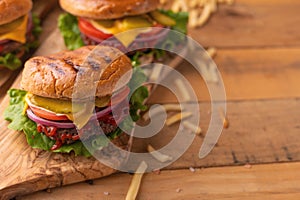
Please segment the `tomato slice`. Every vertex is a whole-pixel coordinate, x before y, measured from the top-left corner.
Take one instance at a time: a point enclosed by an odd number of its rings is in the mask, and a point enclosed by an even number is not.
[[[30,107],[29,105],[30,109],[34,112],[33,113],[39,117],[50,120],[55,121],[64,121],[69,120],[66,115],[57,115],[54,113],[49,112],[45,110],[35,107]]]
[[[102,40],[104,40],[109,38],[114,35],[110,34],[107,34],[97,29],[90,23],[86,20],[82,18],[79,18],[78,23],[79,28],[82,33],[90,37],[95,38]]]
[[[65,115],[56,115],[55,113],[42,109],[38,107],[32,106],[29,105],[29,106],[33,113],[39,117],[49,120],[56,121],[65,121],[69,120],[67,116]],[[123,90],[118,93],[114,95],[113,94],[113,99],[110,103],[109,105],[112,105],[113,102],[115,106],[116,105],[123,101],[125,97],[129,95],[130,89],[127,87],[126,86]]]

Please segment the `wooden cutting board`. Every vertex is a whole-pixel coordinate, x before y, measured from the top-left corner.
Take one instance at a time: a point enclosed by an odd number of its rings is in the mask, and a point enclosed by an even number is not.
[[[84,157],[64,154],[52,153],[31,148],[27,143],[25,136],[22,132],[17,132],[7,128],[8,123],[1,116],[0,123],[0,159],[2,162],[0,166],[0,199],[7,199],[41,190],[51,188],[106,176],[116,172],[116,171],[102,164],[93,158],[86,158]],[[65,49],[63,41],[59,32],[56,28],[43,43],[35,53],[35,55],[48,55]],[[127,142],[128,138],[124,136],[115,140],[124,148],[128,147]],[[6,96],[0,105],[0,113],[3,113],[9,102],[9,98]],[[174,67],[180,63],[182,59],[178,57],[169,61],[170,65]],[[21,73],[17,78],[11,88],[20,88]],[[56,18],[52,20],[56,22]]]

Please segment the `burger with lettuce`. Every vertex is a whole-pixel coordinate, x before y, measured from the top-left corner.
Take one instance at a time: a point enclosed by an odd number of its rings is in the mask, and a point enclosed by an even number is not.
[[[145,110],[143,103],[148,96],[148,90],[143,85],[134,91],[130,90],[136,85],[142,84],[146,80],[144,75],[137,67],[132,70],[132,65],[130,59],[119,50],[111,47],[103,46],[85,46],[73,51],[64,51],[53,55],[34,57],[27,61],[23,71],[21,84],[22,90],[16,89],[12,89],[7,92],[10,97],[10,105],[5,111],[4,116],[6,120],[10,122],[9,128],[25,133],[28,144],[32,147],[54,152],[68,153],[73,151],[76,155],[91,156],[93,150],[98,150],[107,145],[107,137],[113,141],[119,140],[124,134],[120,127],[121,126],[130,128],[131,125],[127,119],[130,115],[134,122],[139,119],[138,110]],[[98,73],[99,66],[107,66],[104,70],[100,78],[94,80],[91,74]],[[91,86],[88,84],[91,78],[96,85],[96,89],[94,94],[89,92]],[[93,114],[87,112],[87,103],[93,102]],[[84,95],[74,97],[74,92],[76,88]],[[96,55],[91,61],[89,59],[92,53]],[[119,77],[125,77],[118,85]],[[83,139],[89,148],[82,144]],[[97,127],[101,127],[101,131],[96,131]],[[77,80],[80,75],[81,80]]]
[[[32,0],[2,0],[0,3],[0,68],[7,68],[11,70],[14,70],[18,68],[22,65],[22,59],[26,53],[32,48],[37,47],[37,37],[41,30],[39,26],[39,19],[35,16],[30,13],[32,6]]]
[[[184,12],[180,12],[176,13],[169,11],[158,9],[159,5],[159,0],[130,0],[126,1],[112,0],[88,0],[84,1],[70,0],[60,0],[60,6],[69,14],[62,14],[59,18],[58,25],[66,45],[68,49],[75,49],[84,45],[89,45],[102,44],[115,47],[125,52],[131,52],[127,54],[132,58],[138,54],[138,57],[145,55],[152,55],[156,58],[162,57],[165,53],[158,48],[148,49],[142,47],[155,47],[158,42],[160,47],[178,46],[182,40],[175,40],[169,37],[169,30],[174,30],[184,34],[187,34],[188,13]],[[128,34],[119,34],[131,30],[137,30]],[[130,51],[140,49],[137,51]]]

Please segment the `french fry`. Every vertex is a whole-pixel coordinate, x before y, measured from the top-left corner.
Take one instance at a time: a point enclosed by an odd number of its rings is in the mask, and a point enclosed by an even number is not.
[[[230,128],[229,127],[229,123],[228,119],[225,115],[224,110],[220,109],[220,115],[223,120],[223,127],[226,129]]]
[[[184,121],[183,124],[184,127],[189,129],[194,132],[195,132],[196,135],[200,135],[202,131],[202,129],[200,127],[193,124],[188,121]]]
[[[161,111],[159,107],[156,107],[152,109],[151,112],[152,116],[154,116],[160,113]],[[143,120],[146,121],[148,121],[150,119],[150,115],[149,110],[143,115]]]
[[[167,2],[167,0],[160,0],[160,4],[165,5]]]
[[[193,28],[197,27],[198,23],[198,17],[199,13],[198,10],[195,9],[190,11],[189,26]]]
[[[148,143],[147,149],[150,154],[157,160],[163,163],[166,162],[171,161],[174,159],[171,156],[160,153],[162,152],[157,151],[149,144]]]
[[[210,4],[211,10],[213,13],[217,11],[217,0],[208,0],[207,4]]]
[[[196,63],[201,72],[201,76],[202,76],[204,80],[208,82],[212,80],[211,74],[209,70],[208,66],[202,63],[201,64],[201,60],[195,60]]]
[[[195,7],[199,6],[199,0],[190,0],[189,3],[189,7],[192,8],[197,8]]]
[[[126,200],[135,200],[138,193],[143,175],[146,170],[148,166],[147,165],[144,161],[142,161],[137,170],[132,179],[128,192],[126,196]]]
[[[165,107],[164,108],[166,112],[173,111],[181,111],[181,109],[185,110],[183,109],[185,108],[180,108],[182,107],[178,104],[165,104],[161,106]],[[148,121],[150,119],[149,110],[143,115],[143,120],[146,121]],[[160,113],[161,110],[156,107],[157,108],[153,108],[155,109],[151,111],[152,115],[153,116],[154,116]]]
[[[171,10],[173,10],[175,12],[184,11],[188,11],[188,7],[185,1],[186,0],[176,0],[173,4]]]
[[[234,0],[217,0],[217,3],[225,3],[229,5],[232,5],[234,2]]]
[[[170,126],[176,123],[181,120],[185,119],[193,115],[192,114],[191,112],[181,112],[183,113],[179,113],[174,115],[166,120],[166,125],[169,126]]]
[[[180,79],[176,79],[175,82],[175,84],[180,93],[182,98],[184,102],[187,102],[191,100],[191,98],[189,92],[188,92],[186,87],[182,80]]]
[[[154,67],[149,79],[151,80],[149,81],[154,81],[158,80],[159,77],[163,67],[163,66],[158,64]]]
[[[182,108],[181,108],[180,104],[164,104],[163,106],[167,112],[170,111],[181,111]]]
[[[171,9],[176,12],[183,11],[187,11],[190,13],[189,24],[190,27],[194,28],[203,26],[208,20],[212,13],[216,12],[219,3],[224,3],[228,5],[232,5],[234,2],[234,0],[174,0]],[[165,5],[167,1],[165,0],[160,0],[162,5]]]
[[[207,3],[207,0],[198,0],[199,2],[199,6],[202,7]]]
[[[215,57],[217,52],[216,48],[212,47],[211,47],[207,49],[207,52],[210,57],[213,58]]]
[[[197,25],[198,27],[199,25],[199,27],[204,25],[208,20],[212,12],[212,9],[210,4],[205,4],[204,8],[198,20]]]

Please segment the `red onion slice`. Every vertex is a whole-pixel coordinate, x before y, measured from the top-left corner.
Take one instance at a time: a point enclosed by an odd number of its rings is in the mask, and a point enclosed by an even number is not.
[[[142,33],[127,47],[124,46],[117,38],[113,36],[105,40],[81,33],[83,37],[84,38],[82,39],[87,38],[92,41],[96,44],[99,44],[107,46],[111,46],[116,48],[124,52],[126,52],[137,47],[144,48],[148,46],[152,46],[157,43],[164,39],[167,35],[169,33],[170,29],[166,28],[161,28],[161,30],[157,27],[153,27],[152,26],[153,30],[146,33]]]
[[[29,109],[27,109],[27,116],[33,121],[39,124],[40,124],[51,127],[64,128],[75,128],[75,125],[72,123],[67,122],[65,123],[61,122],[57,122],[44,119],[37,116]]]
[[[0,44],[4,44],[9,42],[11,40],[5,39],[4,40],[0,40]]]
[[[40,124],[51,127],[64,128],[75,128],[75,124],[71,122],[63,122],[53,121],[41,118],[37,116],[29,109],[27,109],[27,116],[33,121],[39,124]],[[127,106],[123,106],[125,102],[126,103],[127,103],[127,99],[126,98],[129,92],[129,88],[125,88],[118,93],[124,95],[118,98],[121,98],[121,100],[118,104],[106,107],[106,108],[96,113],[94,113],[90,119],[91,120],[98,119],[107,115],[112,112],[112,110],[120,106],[125,107]],[[123,115],[126,113],[121,113],[121,115],[117,120],[119,123],[124,117]],[[126,92],[121,92],[124,91]]]

